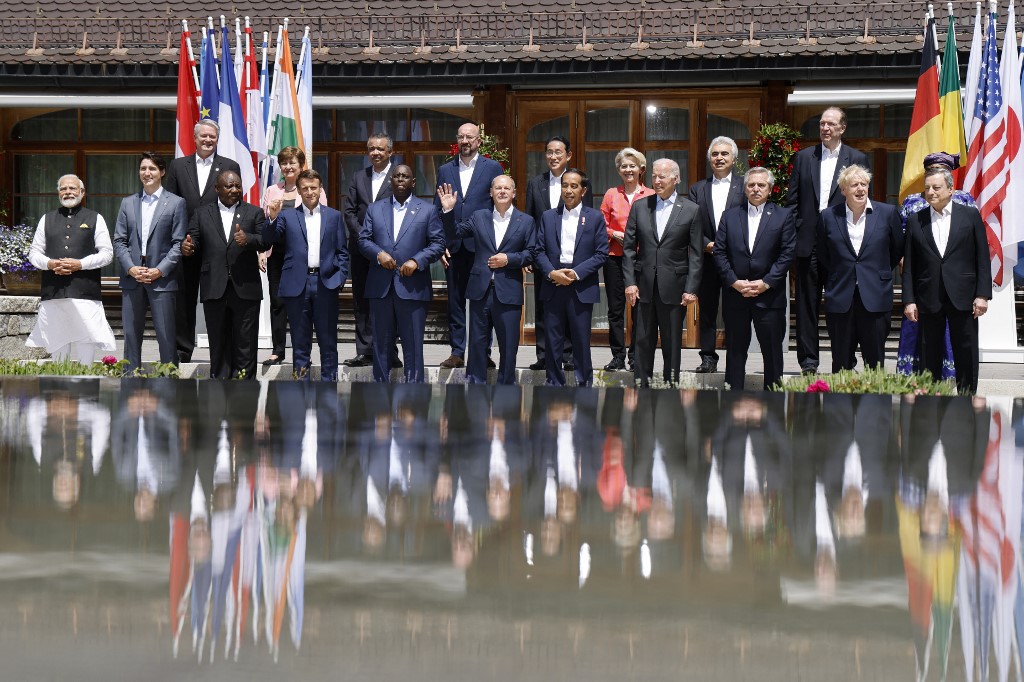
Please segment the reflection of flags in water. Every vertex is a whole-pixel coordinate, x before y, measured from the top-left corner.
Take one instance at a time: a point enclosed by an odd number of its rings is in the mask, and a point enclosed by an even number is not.
[[[169,606],[171,630],[173,641],[173,652],[176,657],[178,643],[187,610],[186,595],[187,597],[191,575],[189,561],[188,541],[189,535],[189,520],[187,515],[172,513],[170,517],[170,557],[169,580]]]
[[[304,611],[304,569],[306,549],[307,510],[301,509],[296,526],[293,557],[288,579],[288,598],[291,638],[294,646],[300,649]]]

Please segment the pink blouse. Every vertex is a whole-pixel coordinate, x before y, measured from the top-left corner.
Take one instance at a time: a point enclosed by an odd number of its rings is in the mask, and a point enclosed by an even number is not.
[[[616,256],[623,256],[622,245],[611,234],[616,231],[625,231],[630,209],[632,204],[626,194],[624,184],[615,188],[609,189],[604,196],[601,207],[602,212],[605,218],[609,237],[609,255]],[[654,190],[639,183],[632,202],[654,194]]]

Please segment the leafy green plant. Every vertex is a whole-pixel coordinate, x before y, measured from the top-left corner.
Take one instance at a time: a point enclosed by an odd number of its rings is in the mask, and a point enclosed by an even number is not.
[[[480,134],[481,144],[478,151],[481,156],[498,161],[501,165],[506,175],[510,175],[510,156],[508,148],[500,146],[497,136],[484,134],[482,125]],[[450,148],[449,155],[446,160],[450,161],[459,157],[459,145],[453,143]]]
[[[802,375],[789,378],[777,391],[794,392],[864,394],[887,394],[900,395],[904,394],[927,395],[956,395],[956,384],[950,380],[936,381],[930,375],[921,373],[909,375],[887,373],[884,369],[866,369],[862,371],[842,370],[833,374]]]
[[[783,123],[764,124],[755,135],[748,159],[749,167],[764,167],[771,171],[775,178],[775,182],[771,192],[770,201],[783,206],[793,168],[792,158],[800,148],[798,131]]]

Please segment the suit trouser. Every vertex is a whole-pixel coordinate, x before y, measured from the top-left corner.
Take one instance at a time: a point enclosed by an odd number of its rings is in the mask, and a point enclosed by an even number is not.
[[[590,386],[593,382],[593,371],[591,355],[591,327],[593,304],[580,302],[575,284],[557,287],[552,284],[544,284],[552,293],[545,301],[545,331],[548,348],[558,348],[563,346],[567,337],[571,341],[575,363],[574,375],[578,386]],[[545,359],[546,367],[546,384],[560,386],[565,385],[565,377],[561,361],[549,353]]]
[[[716,349],[717,345],[717,322],[722,288],[721,281],[713,255],[703,254],[704,259],[701,279],[698,289],[699,317],[699,332],[700,356],[702,360],[710,360],[717,364],[719,357]]]
[[[726,335],[726,358],[725,381],[733,390],[744,390],[746,374],[746,362],[750,345],[752,324],[761,349],[764,368],[764,391],[780,383],[783,367],[783,346],[785,338],[785,308],[764,308],[756,306],[755,299],[746,299],[732,289],[723,289],[723,313]]]
[[[270,321],[272,344],[272,354],[282,359],[285,354],[288,318],[284,303],[278,294],[284,260],[284,243],[275,246],[267,261],[267,276],[270,295],[269,315]]]
[[[500,355],[497,378],[497,384],[515,385],[516,381],[515,373],[522,313],[522,305],[501,303],[496,294],[493,279],[482,299],[470,300],[469,347],[468,351],[467,374],[470,383],[487,383],[487,350],[489,349],[492,329],[497,340]]]
[[[337,380],[338,357],[337,342],[338,298],[337,290],[324,287],[318,273],[307,274],[306,285],[302,294],[291,297],[283,297],[288,315],[293,347],[293,370],[298,377],[309,379],[308,374],[311,363],[312,333],[316,332],[320,352],[321,370],[321,379],[333,381]]]
[[[818,331],[820,308],[823,290],[824,280],[816,254],[812,252],[811,256],[796,258],[797,271],[796,308],[797,357],[801,369],[810,369],[817,370],[819,363],[819,335]]]
[[[609,344],[613,359],[625,362],[628,356],[631,365],[633,361],[636,328],[634,323],[629,348],[625,344],[626,308],[625,286],[622,265],[623,256],[609,256],[605,262],[603,269],[605,280],[605,289],[608,306]]]
[[[683,315],[685,310],[680,301],[670,304],[662,302],[656,279],[653,289],[646,301],[638,301],[636,308],[636,335],[635,378],[643,386],[648,386],[653,376],[655,349],[660,334],[664,367],[663,375],[664,381],[670,384],[678,383],[680,370]]]
[[[857,346],[860,346],[865,365],[869,368],[882,367],[884,363],[885,351],[885,343],[890,329],[891,311],[880,313],[867,311],[864,306],[858,288],[855,287],[850,310],[844,313],[826,313],[827,325],[832,347],[832,373],[844,369],[853,369],[856,363],[855,354]]]
[[[449,339],[452,355],[464,358],[466,349],[466,292],[475,254],[469,251],[463,245],[451,257],[446,273],[447,283],[447,307],[449,322]]]
[[[391,289],[384,298],[368,300],[374,333],[372,354],[374,380],[378,382],[389,382],[391,370],[390,349],[395,347],[396,337],[401,336],[404,360],[404,375],[406,383],[421,383],[425,381],[424,355],[424,341],[426,318],[429,301],[402,299]]]
[[[258,344],[258,325],[261,300],[240,299],[232,283],[228,282],[223,297],[204,301],[204,311],[209,339],[210,355],[210,378],[231,379],[235,378],[256,379],[256,355]]]
[[[201,259],[197,256],[181,257],[178,272],[178,288],[175,307],[176,344],[177,350],[183,361],[190,361],[195,348],[196,316],[200,285]]]
[[[543,276],[538,267],[534,274],[533,297],[534,295],[535,343],[536,357],[538,362],[546,363],[546,355],[547,343],[545,329],[544,308],[545,304],[542,298],[542,286],[538,280]],[[573,353],[570,339],[566,337],[563,347],[561,362],[573,362]]]
[[[150,309],[158,342],[160,362],[178,364],[178,358],[175,339],[175,307],[176,291],[156,291],[149,285],[140,284],[134,288],[122,290],[122,319],[125,337],[124,348],[125,357],[128,361],[127,371],[131,372],[141,367],[141,350],[144,331],[146,309]]]
[[[931,373],[936,380],[941,380],[943,361],[945,353],[945,330],[948,323],[950,341],[952,350],[957,388],[959,393],[973,393],[977,391],[979,367],[978,322],[971,311],[961,311],[954,308],[947,295],[943,292],[943,306],[939,311],[932,313],[919,312],[922,368]]]

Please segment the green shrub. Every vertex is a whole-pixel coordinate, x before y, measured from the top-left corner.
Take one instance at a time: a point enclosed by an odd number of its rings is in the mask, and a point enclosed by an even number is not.
[[[778,390],[786,392],[825,392],[855,394],[889,394],[898,395],[905,394],[928,395],[956,395],[956,386],[952,380],[936,381],[928,374],[917,373],[910,375],[888,373],[883,369],[866,369],[862,371],[842,370],[833,374],[802,375],[788,378]]]

